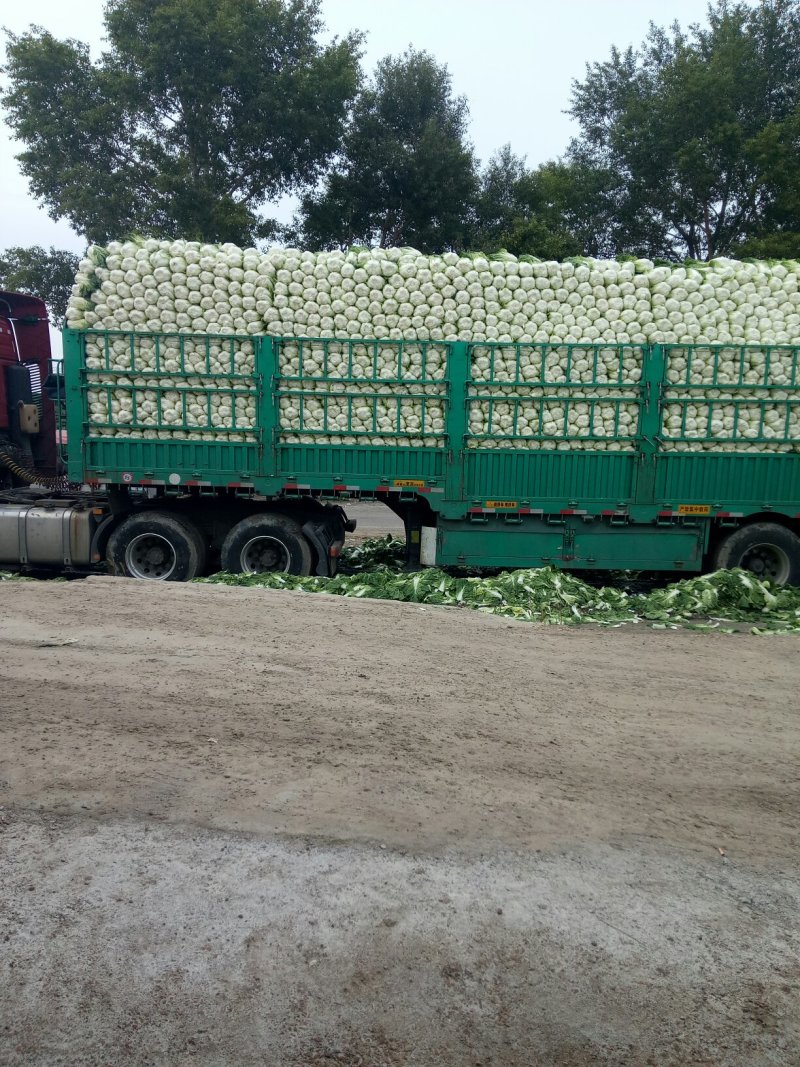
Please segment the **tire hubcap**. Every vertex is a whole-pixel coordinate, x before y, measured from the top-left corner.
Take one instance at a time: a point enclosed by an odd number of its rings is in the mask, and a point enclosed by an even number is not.
[[[789,558],[785,551],[775,544],[759,544],[751,547],[743,556],[741,562],[741,567],[749,571],[761,579],[766,579],[778,585],[785,584],[788,579],[790,571],[790,563]]]
[[[242,549],[240,556],[241,569],[243,573],[253,574],[268,573],[288,573],[291,563],[290,553],[286,545],[276,538],[268,535],[262,535],[249,540]]]
[[[134,578],[149,580],[167,580],[176,569],[177,559],[174,547],[166,537],[153,533],[137,535],[129,543],[125,552],[126,569]]]

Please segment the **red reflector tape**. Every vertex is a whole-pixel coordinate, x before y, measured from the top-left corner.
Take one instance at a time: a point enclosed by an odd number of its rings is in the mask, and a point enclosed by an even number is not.
[[[657,513],[657,517],[672,517],[676,514],[672,511],[660,511]]]
[[[516,514],[541,517],[544,513],[542,509],[518,508],[519,509],[500,510],[493,508],[482,508],[476,507],[468,509],[468,514],[483,514],[512,516]]]
[[[562,509],[560,512],[561,515],[583,515],[587,514],[587,510],[571,509]]]

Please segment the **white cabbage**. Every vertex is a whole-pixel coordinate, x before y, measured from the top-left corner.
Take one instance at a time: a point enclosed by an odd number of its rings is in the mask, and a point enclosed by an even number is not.
[[[285,442],[396,444],[404,448],[444,443],[446,349],[435,341],[474,341],[468,418],[471,448],[632,449],[638,423],[642,346],[657,343],[702,347],[670,350],[662,435],[667,449],[795,450],[800,442],[800,411],[794,400],[799,373],[797,359],[764,346],[797,344],[800,339],[800,264],[715,261],[671,268],[647,260],[544,263],[510,256],[426,256],[407,248],[314,253],[149,239],[117,242],[91,250],[80,264],[67,314],[68,327],[129,332],[133,337],[88,337],[89,417],[97,434],[156,439],[253,440],[257,423],[254,348],[249,336],[267,334],[293,338],[327,337],[351,340],[353,346],[290,341],[280,344],[281,428]],[[405,343],[401,346],[366,344],[373,339]],[[138,333],[160,333],[159,343]]]

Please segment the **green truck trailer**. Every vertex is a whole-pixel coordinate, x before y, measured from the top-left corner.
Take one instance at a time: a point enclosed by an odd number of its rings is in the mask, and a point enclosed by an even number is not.
[[[68,459],[63,477],[39,477],[20,450],[30,426],[0,445],[6,480],[0,499],[0,563],[5,566],[89,569],[110,565],[115,572],[142,578],[186,580],[208,569],[333,574],[348,529],[347,502],[380,500],[405,521],[409,564],[497,568],[553,566],[575,569],[628,568],[683,572],[738,565],[779,583],[800,582],[800,346],[578,345],[548,345],[414,341],[365,341],[259,336],[64,331],[64,376],[50,392],[65,421]],[[43,391],[32,398],[41,407],[52,402]]]

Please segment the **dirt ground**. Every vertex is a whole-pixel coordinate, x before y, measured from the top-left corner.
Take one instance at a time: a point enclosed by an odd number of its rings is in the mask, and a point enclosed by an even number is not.
[[[476,1065],[800,1065],[800,711],[797,638],[623,629],[537,627],[461,610],[208,586],[163,586],[94,577],[83,582],[0,585],[0,1064],[78,1067],[203,1064],[284,1067]]]

